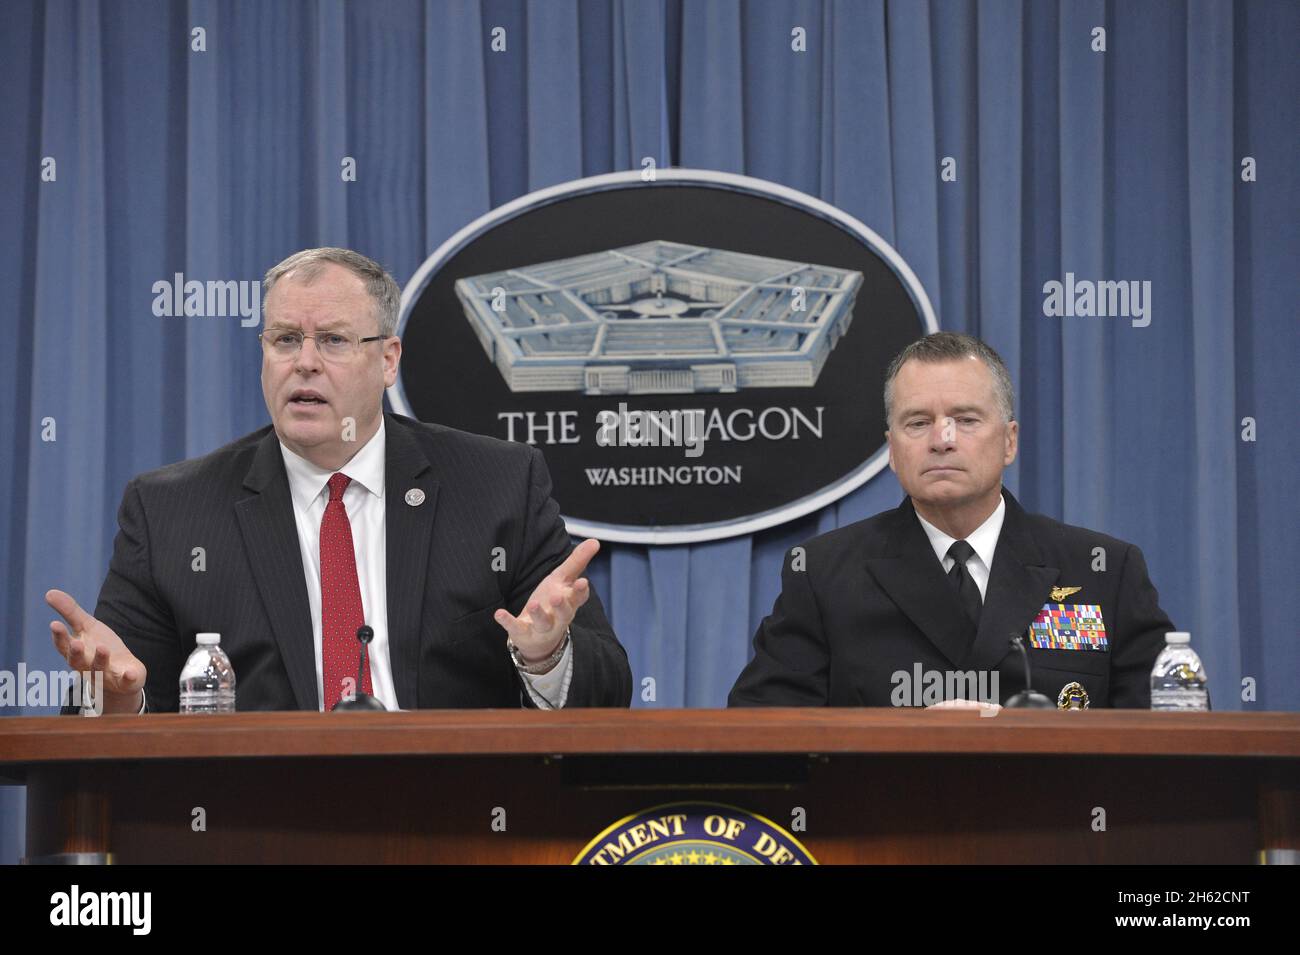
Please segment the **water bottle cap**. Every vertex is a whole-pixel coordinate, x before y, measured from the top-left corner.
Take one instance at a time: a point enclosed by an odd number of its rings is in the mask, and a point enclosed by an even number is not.
[[[1189,632],[1166,632],[1166,640],[1167,644],[1180,645],[1189,644],[1191,638]]]
[[[196,633],[196,641],[199,646],[211,646],[220,644],[220,634],[212,632]]]

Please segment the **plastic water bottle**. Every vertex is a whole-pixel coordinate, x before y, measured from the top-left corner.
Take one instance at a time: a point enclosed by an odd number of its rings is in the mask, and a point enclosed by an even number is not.
[[[220,646],[220,635],[216,633],[198,633],[196,637],[197,647],[188,658],[180,676],[179,695],[179,709],[181,713],[233,713],[236,709],[236,679],[230,660]]]
[[[1166,645],[1157,658],[1150,678],[1151,710],[1206,711],[1210,708],[1206,677],[1200,658],[1190,646],[1190,634],[1185,632],[1168,632],[1166,636]]]

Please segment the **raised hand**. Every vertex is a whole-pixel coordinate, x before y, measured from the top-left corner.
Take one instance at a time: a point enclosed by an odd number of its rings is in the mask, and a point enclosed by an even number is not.
[[[580,576],[599,549],[599,542],[589,538],[577,546],[564,562],[548,575],[533,592],[518,618],[503,609],[498,610],[493,617],[503,628],[526,663],[540,662],[552,654],[561,642],[578,609],[590,598],[590,585],[587,579]]]
[[[142,696],[147,674],[145,665],[133,655],[113,630],[80,607],[74,598],[61,590],[53,589],[45,594],[46,602],[63,617],[63,621],[50,621],[53,644],[74,672],[99,672],[103,674],[103,713],[138,713],[142,704]]]

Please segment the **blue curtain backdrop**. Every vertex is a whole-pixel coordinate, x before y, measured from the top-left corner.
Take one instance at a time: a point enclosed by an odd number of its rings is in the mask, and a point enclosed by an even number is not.
[[[924,283],[944,328],[980,334],[1006,357],[1018,387],[1023,450],[1006,481],[1028,508],[1139,543],[1168,611],[1205,657],[1218,709],[1299,709],[1296,372],[1300,364],[1295,308],[1300,222],[1295,151],[1300,105],[1300,6],[1290,0],[1104,2],[541,0],[105,3],[49,0],[0,7],[0,312],[3,316],[0,511],[0,668],[57,668],[42,592],[57,585],[92,607],[108,562],[121,490],[134,473],[207,451],[266,423],[256,345],[236,319],[154,317],[152,283],[178,272],[197,279],[254,279],[287,253],[307,246],[348,245],[383,261],[403,284],[427,255],[465,222],[526,192],[568,179],[655,163],[739,172],[795,187],[845,209],[896,246]],[[640,679],[654,677],[657,706],[720,706],[776,593],[785,548],[898,503],[902,491],[888,472],[821,513],[752,537],[684,547],[606,546],[592,575]],[[1152,321],[1044,317],[1042,283],[1066,275],[1152,282]],[[22,792],[0,786],[0,860],[21,853]],[[356,158],[357,182],[340,181],[341,157]],[[940,180],[943,157],[956,160],[956,182]],[[1241,160],[1255,158],[1257,181],[1242,182]],[[206,52],[191,50],[193,27],[206,30]],[[55,159],[57,180],[41,181],[43,157]],[[1242,702],[1242,679],[1257,680],[1256,700]],[[56,419],[57,441],[42,441],[43,419]],[[506,51],[489,49],[495,27],[505,28]],[[793,28],[806,30],[806,53],[792,50]],[[1255,420],[1256,441],[1242,440],[1245,417]],[[1105,27],[1105,52],[1093,50],[1096,26]]]

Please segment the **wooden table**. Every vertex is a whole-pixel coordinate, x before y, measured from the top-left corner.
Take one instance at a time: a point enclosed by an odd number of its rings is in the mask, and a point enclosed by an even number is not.
[[[28,786],[27,853],[32,860],[78,853],[119,862],[406,862],[567,863],[606,826],[643,808],[686,799],[718,801],[759,813],[788,829],[801,809],[807,830],[792,833],[823,863],[1084,862],[1247,863],[1300,851],[1300,714],[1004,711],[989,719],[973,711],[849,709],[680,710],[483,710],[337,714],[285,712],[205,716],[29,717],[0,719],[0,778]]]

